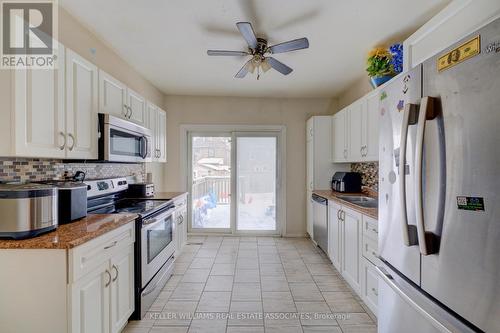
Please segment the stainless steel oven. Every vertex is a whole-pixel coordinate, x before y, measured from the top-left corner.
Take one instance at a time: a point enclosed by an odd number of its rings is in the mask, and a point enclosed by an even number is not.
[[[99,160],[115,162],[151,162],[152,134],[151,130],[126,120],[107,114],[99,113]]]
[[[142,221],[141,236],[141,242],[142,288],[144,288],[159,271],[166,262],[174,255],[175,247],[174,239],[173,238],[175,225],[173,217],[174,208],[171,208],[166,211],[155,216]]]

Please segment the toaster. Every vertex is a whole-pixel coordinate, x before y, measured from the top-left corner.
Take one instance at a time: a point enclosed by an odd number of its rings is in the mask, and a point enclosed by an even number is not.
[[[331,186],[332,190],[339,192],[357,193],[361,192],[361,174],[356,172],[337,172],[332,176]]]
[[[129,184],[128,186],[128,190],[127,195],[132,198],[134,198],[153,197],[155,193],[154,187],[154,183],[137,183],[133,184]]]

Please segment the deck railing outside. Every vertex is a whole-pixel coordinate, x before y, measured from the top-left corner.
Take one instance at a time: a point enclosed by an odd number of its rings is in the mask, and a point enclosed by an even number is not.
[[[230,176],[206,176],[193,180],[192,195],[193,201],[202,198],[206,196],[214,196],[217,204],[229,204],[230,200]]]

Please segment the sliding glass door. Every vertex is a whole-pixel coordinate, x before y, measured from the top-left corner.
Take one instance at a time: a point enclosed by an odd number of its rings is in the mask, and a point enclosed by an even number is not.
[[[192,212],[191,217],[191,228],[194,230],[217,231],[226,231],[231,229],[232,212],[231,205],[231,187],[232,135],[227,133],[195,134],[190,134],[191,140],[191,180],[191,187],[190,191]]]
[[[236,191],[237,195],[236,208],[236,224],[235,226],[237,231],[267,231],[272,232],[277,230],[276,215],[277,191],[277,144],[278,140],[277,136],[266,133],[236,133]]]
[[[274,132],[211,132],[207,133],[189,133],[189,174],[191,213],[190,232],[250,233],[255,234],[278,234],[278,208],[280,201],[278,187],[280,177],[279,166],[279,132]]]

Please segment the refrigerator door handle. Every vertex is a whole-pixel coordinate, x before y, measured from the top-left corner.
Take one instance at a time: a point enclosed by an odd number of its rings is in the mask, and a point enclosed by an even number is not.
[[[429,255],[434,253],[427,244],[424,218],[423,203],[423,187],[422,183],[423,179],[423,153],[424,137],[426,125],[426,120],[431,120],[436,117],[435,102],[436,99],[432,97],[423,97],[421,101],[417,127],[416,142],[415,165],[415,196],[416,218],[419,248],[422,255]]]
[[[385,267],[375,266],[376,271],[381,279],[400,297],[429,322],[436,328],[441,332],[446,333],[453,333],[439,321],[430,314],[409,296],[405,292],[391,274],[387,272],[384,268]]]
[[[406,204],[406,152],[407,146],[408,128],[410,124],[412,125],[417,123],[418,115],[418,105],[414,104],[405,104],[400,139],[399,166],[398,172],[399,174],[399,189],[401,213],[402,218],[401,223],[403,235],[403,241],[406,246],[417,245],[417,239],[414,228],[412,229],[412,233],[410,236],[410,229],[408,222]]]

